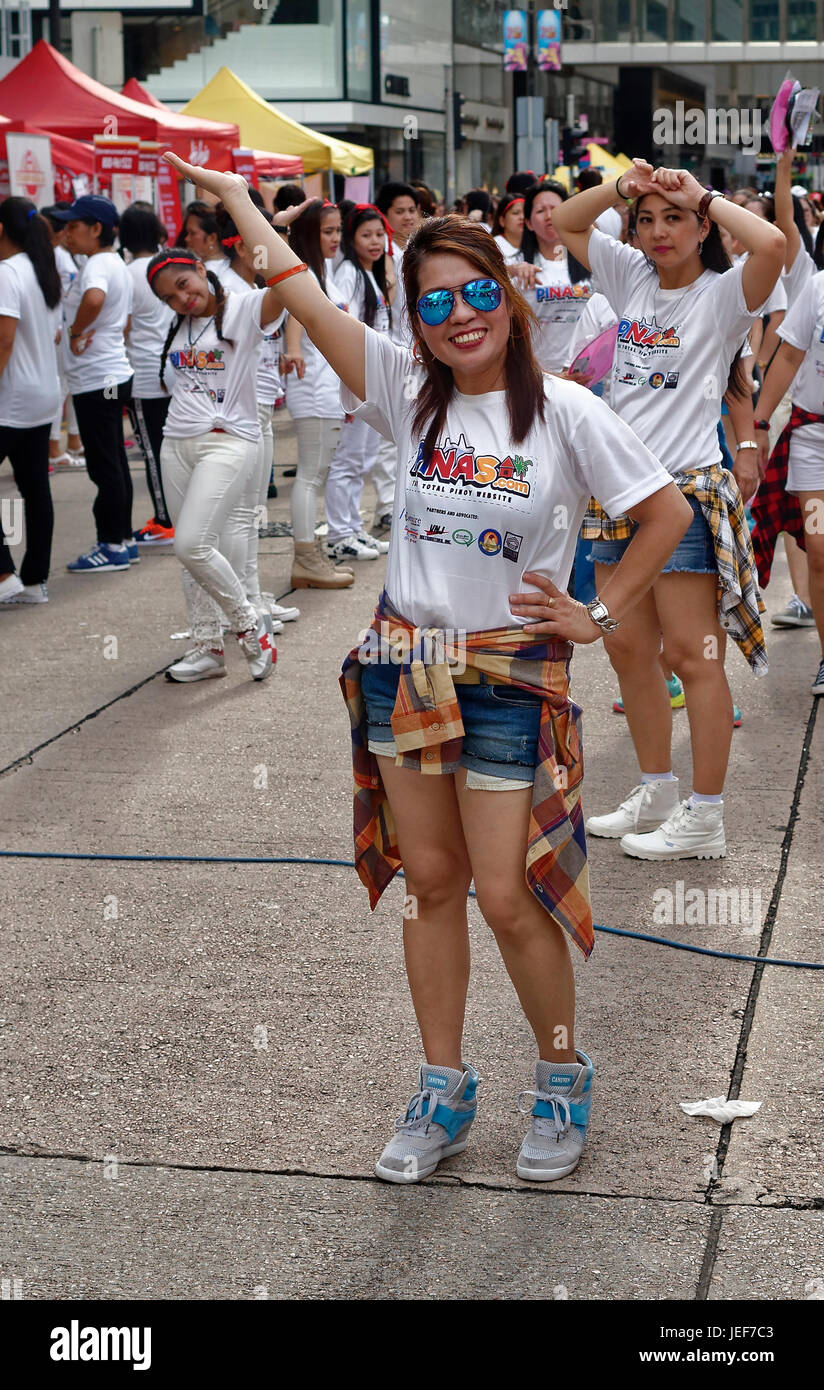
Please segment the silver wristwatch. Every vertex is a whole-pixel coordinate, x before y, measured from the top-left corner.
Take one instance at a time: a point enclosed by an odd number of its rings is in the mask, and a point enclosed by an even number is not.
[[[595,599],[586,605],[587,610],[591,618],[604,633],[611,634],[620,626],[619,622],[610,617],[608,609],[601,599],[596,595]]]

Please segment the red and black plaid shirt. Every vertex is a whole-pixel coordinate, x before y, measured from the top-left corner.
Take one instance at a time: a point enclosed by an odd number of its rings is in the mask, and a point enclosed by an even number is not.
[[[805,549],[804,525],[797,496],[786,491],[790,444],[793,431],[801,426],[824,423],[824,415],[813,414],[793,404],[790,417],[771,454],[766,474],[751,505],[751,512],[755,523],[751,537],[759,584],[762,589],[769,583],[777,538],[781,532],[786,532],[795,538],[801,548]]]

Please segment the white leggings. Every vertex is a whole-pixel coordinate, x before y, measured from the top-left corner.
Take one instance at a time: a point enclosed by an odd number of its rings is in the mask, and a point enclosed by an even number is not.
[[[56,442],[60,441],[64,404],[67,433],[71,437],[79,434],[72,396],[68,391],[64,375],[60,370],[58,373],[61,392],[61,399],[56,416],[52,424],[50,434],[50,440]]]
[[[331,462],[338,446],[342,422],[341,418],[308,417],[294,419],[298,448],[297,473],[291,499],[291,508],[294,542],[299,543],[310,543],[314,541],[317,514],[318,498],[324,494]]]
[[[256,465],[249,478],[249,484],[241,504],[243,515],[239,520],[241,525],[245,519],[247,526],[247,543],[246,562],[241,574],[247,599],[263,614],[263,604],[258,567],[259,526],[265,519],[268,488],[274,454],[273,405],[258,401],[257,411],[262,434],[258,442]]]
[[[243,508],[243,498],[251,495],[250,476],[257,478],[258,443],[220,432],[213,431],[186,439],[164,437],[161,453],[161,468],[168,510],[175,529],[174,551],[184,567],[183,586],[193,640],[217,647],[222,647],[221,618],[225,614],[231,630],[241,632],[257,626],[258,616],[247,598],[240,576],[245,570],[248,550],[248,507]]]
[[[366,475],[374,466],[381,437],[361,418],[342,423],[339,443],[330,467],[326,490],[326,509],[328,525],[328,541],[332,543],[364,529],[359,509]]]
[[[376,492],[375,516],[376,520],[387,514],[392,514],[398,467],[398,448],[394,442],[379,435],[379,442],[376,458],[371,473],[371,480]]]

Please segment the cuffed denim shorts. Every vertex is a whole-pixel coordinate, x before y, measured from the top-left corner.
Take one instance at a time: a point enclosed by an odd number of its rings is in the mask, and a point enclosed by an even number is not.
[[[699,503],[692,497],[685,498],[691,506],[694,514],[693,520],[679,544],[660,573],[686,572],[693,573],[717,573],[717,566],[713,537]],[[623,540],[596,539],[592,544],[591,555],[593,562],[608,565],[617,564],[623,557],[631,538]]]
[[[515,687],[492,682],[481,672],[479,684],[454,683],[465,731],[460,764],[467,769],[467,788],[486,790],[519,790],[533,783],[542,705],[542,696]],[[363,666],[361,687],[366,708],[369,750],[378,756],[395,756],[397,752],[390,723],[395,703],[401,667],[393,663],[370,663]]]

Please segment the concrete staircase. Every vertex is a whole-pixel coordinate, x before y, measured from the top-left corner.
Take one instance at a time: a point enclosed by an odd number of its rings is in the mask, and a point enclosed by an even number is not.
[[[341,53],[337,35],[333,26],[272,24],[245,24],[221,38],[163,69],[146,77],[145,85],[154,97],[165,102],[186,102],[196,95],[221,67],[228,66],[265,99],[299,100],[326,99],[339,93]]]

